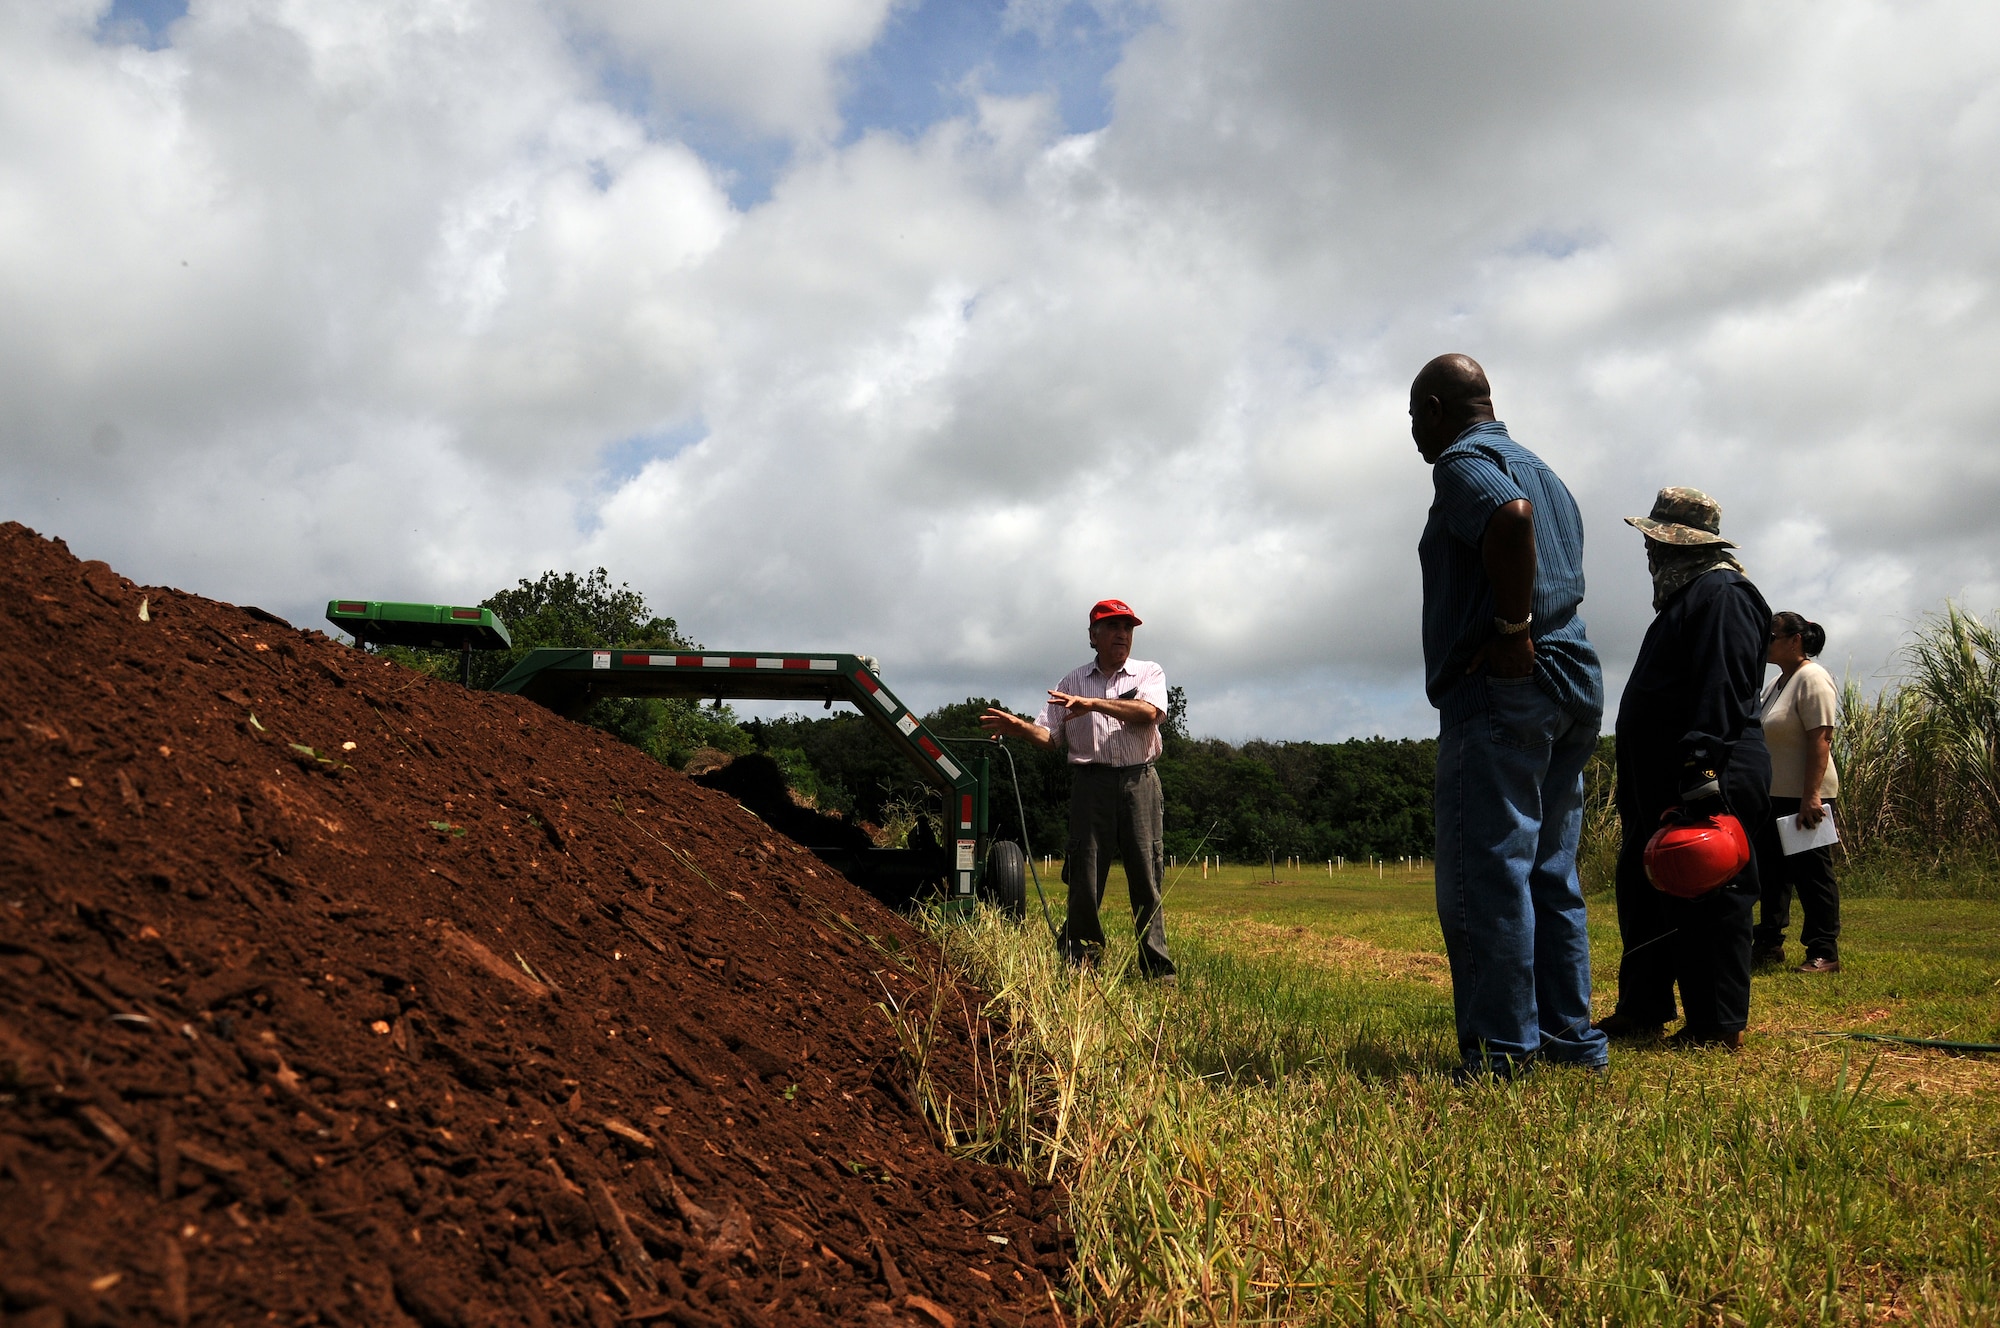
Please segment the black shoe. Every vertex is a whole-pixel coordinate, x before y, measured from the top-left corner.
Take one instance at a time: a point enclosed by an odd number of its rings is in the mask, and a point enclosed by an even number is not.
[[[1734,1053],[1740,1050],[1743,1042],[1743,1030],[1704,1029],[1689,1025],[1679,1030],[1668,1039],[1669,1045],[1689,1049],[1719,1048]]]
[[[1753,951],[1752,960],[1754,969],[1769,969],[1783,966],[1785,959],[1784,947],[1780,944],[1772,947],[1759,947]]]
[[[1593,1025],[1594,1029],[1602,1032],[1612,1041],[1656,1041],[1662,1038],[1665,1032],[1665,1022],[1647,1022],[1615,1011]]]

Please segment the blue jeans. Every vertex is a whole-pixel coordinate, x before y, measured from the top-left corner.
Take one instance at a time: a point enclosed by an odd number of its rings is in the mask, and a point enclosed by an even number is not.
[[[1532,680],[1478,676],[1464,684],[1487,689],[1488,711],[1441,733],[1436,778],[1436,901],[1453,979],[1457,1035],[1464,1065],[1508,1074],[1535,1058],[1590,1067],[1607,1063],[1607,1039],[1591,1027],[1589,943],[1575,856],[1582,822],[1582,773],[1597,741],[1597,725],[1575,720]]]

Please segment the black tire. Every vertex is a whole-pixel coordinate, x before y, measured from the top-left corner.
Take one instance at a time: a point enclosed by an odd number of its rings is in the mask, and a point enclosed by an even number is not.
[[[1026,915],[1026,866],[1024,854],[1020,846],[1010,841],[998,841],[993,844],[989,852],[984,884],[984,893],[1009,917],[1018,921]]]

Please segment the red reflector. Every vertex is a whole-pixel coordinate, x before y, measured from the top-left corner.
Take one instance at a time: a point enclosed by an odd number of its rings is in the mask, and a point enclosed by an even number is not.
[[[878,685],[872,681],[865,670],[857,670],[853,676],[860,685],[868,692],[872,694],[880,690]]]
[[[926,736],[919,734],[917,740],[920,747],[926,754],[935,759],[942,755],[938,747]]]
[[[338,602],[336,606],[336,612],[344,614],[365,614],[367,610],[366,602]]]
[[[972,822],[973,814],[973,799],[969,793],[961,796],[961,828],[969,828]]]
[[[620,658],[620,664],[644,666],[649,663],[649,656],[645,654],[623,654]]]
[[[701,667],[703,662],[702,656],[697,655],[678,655],[675,660],[678,667]]]
[[[458,620],[469,619],[477,620],[482,616],[482,610],[475,608],[453,608],[450,614],[451,618]]]
[[[756,663],[755,657],[730,657],[729,663],[731,668],[754,668]]]
[[[798,669],[799,670],[804,670],[809,668],[809,661],[804,659],[788,659],[784,660],[783,667],[788,670]]]

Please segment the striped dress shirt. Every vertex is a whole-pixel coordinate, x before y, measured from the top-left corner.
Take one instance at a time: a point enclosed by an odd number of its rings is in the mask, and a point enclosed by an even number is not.
[[[1139,765],[1156,759],[1163,749],[1159,725],[1128,723],[1095,711],[1070,719],[1065,708],[1052,700],[1046,707],[1041,723],[1060,745],[1066,746],[1070,765],[1096,764],[1117,767]],[[1169,706],[1164,671],[1156,662],[1128,659],[1123,666],[1106,676],[1094,660],[1066,674],[1054,690],[1070,695],[1112,699],[1126,698],[1147,701],[1165,715]]]

